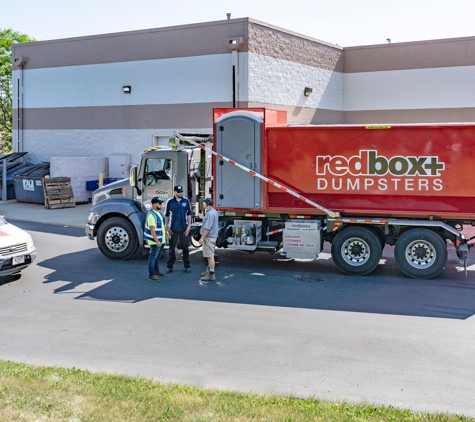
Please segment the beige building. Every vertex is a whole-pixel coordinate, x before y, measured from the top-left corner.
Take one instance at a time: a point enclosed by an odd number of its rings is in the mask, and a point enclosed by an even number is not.
[[[161,144],[176,130],[206,132],[211,131],[213,107],[269,107],[287,110],[289,123],[332,124],[339,123],[475,122],[475,37],[353,47],[347,48],[331,44],[248,18],[22,44],[13,46],[14,118],[14,151],[27,151],[33,160],[48,160],[52,157],[106,157],[113,153],[128,153],[136,162],[139,152],[150,146]]]

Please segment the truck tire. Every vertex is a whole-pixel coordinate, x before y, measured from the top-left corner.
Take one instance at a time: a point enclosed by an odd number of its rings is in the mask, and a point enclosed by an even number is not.
[[[365,275],[370,273],[378,266],[382,253],[382,249],[380,239],[371,229],[363,227],[348,227],[336,235],[331,246],[331,251],[332,259],[340,270],[349,275]]]
[[[138,248],[138,239],[136,231],[133,225],[126,219],[119,217],[112,217],[101,224],[98,230],[97,239],[98,246],[101,252],[108,258],[114,260],[125,260],[132,257]]]
[[[429,279],[438,275],[444,269],[447,259],[447,248],[446,243],[441,236],[431,230],[427,229],[416,228],[407,231],[400,236],[396,243],[394,252],[396,262],[403,273],[412,278]]]

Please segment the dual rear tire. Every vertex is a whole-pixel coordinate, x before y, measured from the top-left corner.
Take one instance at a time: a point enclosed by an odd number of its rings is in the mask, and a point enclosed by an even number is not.
[[[442,271],[445,266],[447,259],[447,249],[445,240],[434,231],[427,229],[421,229],[417,228],[408,230],[401,235],[397,241],[395,248],[395,259],[401,271],[411,278],[428,279],[435,277]]]
[[[438,234],[432,230],[421,228],[414,228],[408,230],[401,235],[395,244],[395,259],[401,271],[409,277],[419,279],[429,279],[438,275],[444,269],[447,259],[447,249],[445,240]],[[358,226],[350,227],[344,229],[336,235],[332,243],[331,252],[333,260],[339,269],[349,275],[362,276],[370,273],[375,270],[379,263],[384,245],[379,236],[370,228]]]
[[[353,275],[362,276],[370,273],[378,266],[382,252],[382,245],[380,240],[376,234],[369,228],[357,226],[352,227],[350,226],[337,234],[332,243],[331,248],[331,253],[333,260],[340,270],[349,275]]]

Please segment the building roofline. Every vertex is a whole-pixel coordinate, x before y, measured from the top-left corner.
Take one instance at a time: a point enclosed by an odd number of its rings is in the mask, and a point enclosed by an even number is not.
[[[17,43],[13,45],[15,48],[33,44],[46,44],[70,42],[75,41],[124,36],[125,35],[130,35],[151,33],[203,27],[241,23],[250,23],[278,31],[310,41],[315,42],[340,50],[348,50],[369,49],[393,46],[420,45],[425,44],[470,41],[475,40],[475,36],[450,38],[429,40],[402,42],[387,43],[364,45],[344,47],[296,32],[252,18],[245,17],[243,18],[227,19],[216,21],[212,21],[170,26],[146,29],[116,32],[101,34],[45,40],[36,41],[28,43]]]
[[[344,47],[325,41],[308,36],[300,33],[296,32],[270,24],[251,18],[246,18],[249,22],[255,24],[263,26],[286,33],[287,34],[322,44],[336,49],[343,50]]]
[[[356,46],[344,47],[344,50],[371,49],[374,48],[378,48],[392,46],[406,46],[415,45],[432,44],[452,42],[471,41],[475,41],[475,36],[469,36],[465,37],[447,38],[429,40],[425,40],[402,42],[396,42],[376,44],[364,45]]]
[[[317,39],[273,25],[251,18],[246,17],[242,18],[228,19],[223,20],[186,24],[155,28],[136,30],[116,32],[102,34],[73,37],[45,40],[41,40],[33,42],[35,44],[46,44],[70,42],[83,40],[87,40],[103,38],[116,37],[127,35],[131,35],[151,33],[203,27],[209,26],[226,25],[232,23],[250,23],[262,26],[279,31],[284,33],[328,46],[334,48],[342,50],[343,47],[321,40]],[[13,45],[16,47],[21,47],[25,45],[30,45],[33,43],[17,43]]]

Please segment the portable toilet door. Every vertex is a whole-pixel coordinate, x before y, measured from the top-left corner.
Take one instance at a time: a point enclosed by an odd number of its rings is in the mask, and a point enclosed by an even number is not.
[[[243,111],[236,111],[224,115],[215,121],[216,151],[220,154],[258,173],[262,173],[262,129],[263,121],[261,117],[255,113]],[[237,208],[258,209],[262,207],[262,180],[225,161],[216,158],[216,189],[215,202],[217,207],[228,208]]]

